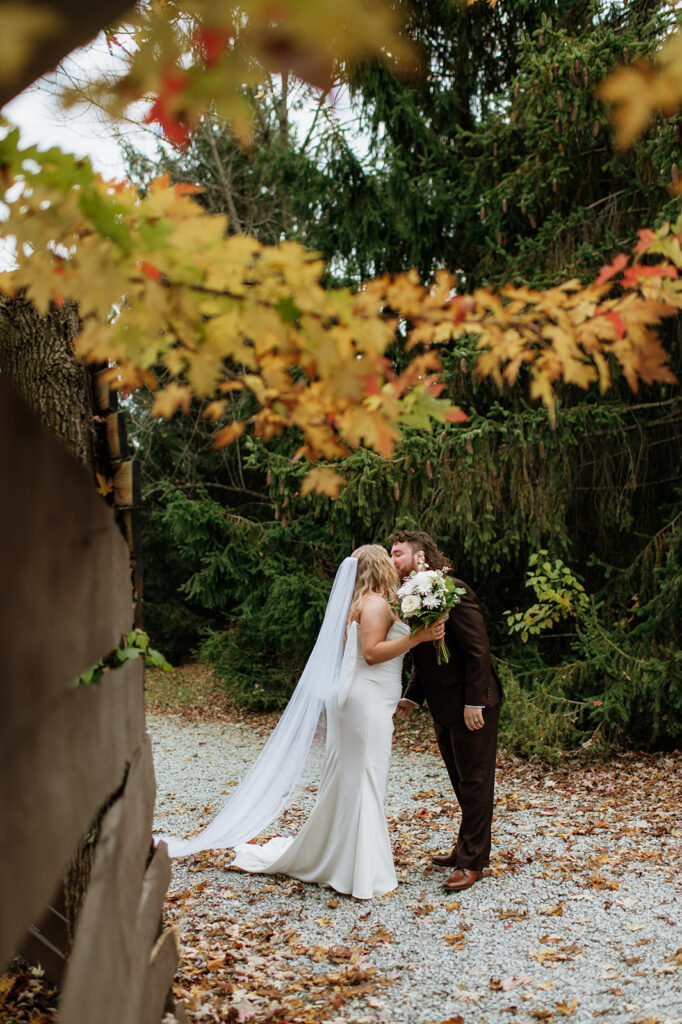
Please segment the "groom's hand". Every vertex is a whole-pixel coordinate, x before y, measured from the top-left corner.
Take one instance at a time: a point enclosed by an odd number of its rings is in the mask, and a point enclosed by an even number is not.
[[[485,724],[483,713],[483,709],[477,707],[465,706],[464,711],[464,723],[468,730],[473,731],[481,729]]]
[[[396,708],[395,715],[399,720],[405,720],[414,709],[415,708],[415,704],[409,700],[401,699],[398,703]]]

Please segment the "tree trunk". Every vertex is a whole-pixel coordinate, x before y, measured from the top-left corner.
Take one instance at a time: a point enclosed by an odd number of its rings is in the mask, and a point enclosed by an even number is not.
[[[0,298],[0,369],[47,429],[61,440],[70,452],[94,477],[97,443],[94,422],[94,407],[90,373],[87,367],[73,359],[72,342],[80,327],[76,303],[68,302],[61,308],[52,305],[44,318],[29,301],[19,297],[11,300]],[[64,882],[64,891],[69,941],[73,938],[74,929],[90,876],[101,812],[90,833],[83,840],[73,859]]]
[[[51,305],[47,315],[43,318],[29,301],[20,297],[10,300],[0,299],[0,369],[46,427],[62,441],[74,457],[94,475],[95,449],[94,409],[90,376],[88,368],[75,360],[72,354],[72,342],[80,327],[76,304],[67,301],[61,309]]]

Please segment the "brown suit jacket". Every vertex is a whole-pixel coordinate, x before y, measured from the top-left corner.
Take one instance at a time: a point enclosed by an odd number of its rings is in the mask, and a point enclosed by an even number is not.
[[[465,588],[466,592],[460,603],[451,610],[445,625],[445,641],[450,653],[450,662],[439,665],[433,643],[422,643],[413,649],[413,670],[403,696],[421,705],[426,700],[435,722],[444,725],[463,719],[464,705],[495,706],[503,699],[502,686],[492,662],[487,632],[477,597],[465,583],[453,577],[456,586]]]

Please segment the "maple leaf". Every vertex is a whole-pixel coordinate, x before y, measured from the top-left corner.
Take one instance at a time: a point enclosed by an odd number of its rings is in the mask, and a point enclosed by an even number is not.
[[[340,490],[347,482],[345,479],[334,471],[326,467],[318,467],[308,472],[303,479],[301,484],[300,491],[301,496],[304,497],[313,492],[317,493],[324,494],[331,498],[336,498]]]
[[[184,147],[188,141],[191,129],[187,121],[178,115],[179,101],[191,81],[190,75],[176,67],[170,67],[161,74],[159,91],[144,119],[144,124],[158,123],[168,141],[180,148]]]
[[[245,425],[243,421],[234,421],[216,432],[214,436],[213,445],[214,448],[221,448],[226,446],[234,441],[244,433]]]
[[[234,34],[234,30],[230,31],[231,27],[201,25],[195,31],[192,38],[199,52],[201,58],[208,68],[215,65],[225,50],[231,38]]]
[[[106,477],[98,471],[96,471],[97,491],[103,498],[113,491],[113,480]]]
[[[614,259],[611,264],[602,266],[594,284],[601,285],[612,278],[622,270],[629,262],[628,254],[620,253]]]
[[[168,419],[181,408],[186,414],[189,410],[192,396],[192,390],[187,386],[171,382],[163,389],[157,392],[151,408],[151,415]]]
[[[641,60],[633,67],[620,67],[601,83],[597,90],[597,96],[611,105],[610,117],[616,131],[616,145],[626,149],[644,130],[655,113],[672,114],[678,109],[682,100],[682,77],[679,72],[682,65],[682,33],[677,32],[670,36],[657,55],[657,67]]]

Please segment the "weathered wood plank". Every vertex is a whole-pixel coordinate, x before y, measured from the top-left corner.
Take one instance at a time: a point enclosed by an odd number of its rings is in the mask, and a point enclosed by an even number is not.
[[[133,758],[122,797],[108,811],[103,820],[90,883],[80,915],[63,990],[59,1024],[137,1024],[138,1017],[129,1015],[127,987],[138,953],[135,942],[137,921],[148,850],[150,845],[155,786],[150,740],[147,735]]]
[[[127,980],[128,1002],[122,1017],[126,1020],[138,1021],[147,979],[151,951],[162,930],[162,910],[171,875],[170,862],[165,844],[161,844],[155,850],[145,875],[132,942],[134,950],[132,968]]]
[[[145,988],[142,1011],[139,1017],[139,1024],[159,1024],[177,966],[179,957],[175,928],[171,927],[165,930],[157,941],[152,951]]]
[[[10,736],[28,727],[37,710],[59,695],[64,685],[115,647],[132,622],[129,552],[114,519],[114,515],[97,494],[89,474],[69,455],[60,442],[47,432],[0,374],[0,486],[3,496],[0,506],[0,568],[4,582],[0,599],[0,650],[2,654],[2,686],[0,690],[0,751]]]
[[[143,666],[140,659],[107,673],[98,685],[61,691],[60,699],[47,703],[24,729],[10,735],[0,749],[0,804],[4,821],[0,835],[0,963],[4,963],[31,923],[35,922],[50,899],[79,842],[102,805],[123,781],[125,766],[142,743],[145,734],[144,713]]]
[[[131,459],[119,464],[116,468],[114,474],[114,504],[118,507],[128,507],[140,505],[141,499],[141,471],[139,462]]]
[[[127,459],[129,454],[128,447],[125,414],[121,412],[116,412],[106,417],[106,430],[107,444],[110,456],[114,460]]]

